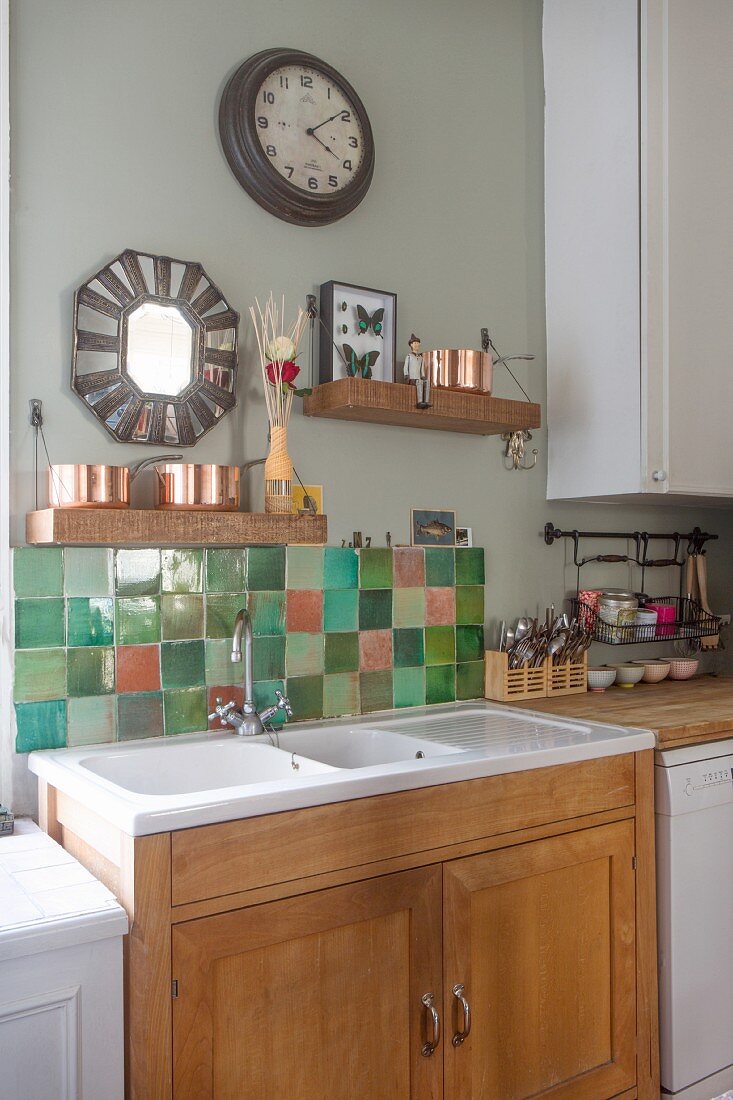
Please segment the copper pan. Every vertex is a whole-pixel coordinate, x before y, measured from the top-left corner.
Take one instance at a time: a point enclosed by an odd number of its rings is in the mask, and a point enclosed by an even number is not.
[[[128,466],[120,466],[101,464],[52,464],[48,471],[48,494],[50,507],[73,508],[106,508],[121,509],[129,507],[131,483],[142,469],[167,458],[180,458],[180,455],[159,455]]]
[[[493,361],[491,353],[467,349],[437,349],[423,352],[423,364],[433,387],[487,394],[491,393],[493,377]]]
[[[156,467],[155,508],[162,509],[237,511],[239,507],[240,491],[240,467],[214,464],[167,463]]]

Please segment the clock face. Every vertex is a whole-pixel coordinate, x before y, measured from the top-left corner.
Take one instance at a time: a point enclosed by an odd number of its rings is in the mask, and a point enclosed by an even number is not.
[[[364,156],[364,132],[355,106],[335,81],[315,68],[297,65],[288,65],[273,70],[261,84],[255,107],[257,135],[262,149],[279,175],[304,192],[327,194],[337,192],[350,185],[361,167]]]

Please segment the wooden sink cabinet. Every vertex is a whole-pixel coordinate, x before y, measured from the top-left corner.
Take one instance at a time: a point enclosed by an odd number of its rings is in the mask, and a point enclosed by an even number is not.
[[[41,784],[42,825],[116,893],[132,920],[126,955],[127,1095],[135,1100],[322,1100],[524,1100],[528,1097],[561,1100],[659,1100],[652,751],[390,794],[137,838],[124,835],[54,788]]]

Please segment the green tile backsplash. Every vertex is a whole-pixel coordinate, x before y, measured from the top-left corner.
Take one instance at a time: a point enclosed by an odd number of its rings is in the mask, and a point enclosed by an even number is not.
[[[478,548],[372,548],[359,551],[341,547],[281,546],[202,549],[20,548],[14,551],[16,653],[14,683],[17,724],[17,752],[207,730],[210,698],[241,688],[242,666],[230,661],[230,639],[237,610],[246,605],[253,617],[255,700],[260,707],[270,704],[278,687],[289,695],[296,720],[306,720],[481,697],[483,693],[484,551]]]

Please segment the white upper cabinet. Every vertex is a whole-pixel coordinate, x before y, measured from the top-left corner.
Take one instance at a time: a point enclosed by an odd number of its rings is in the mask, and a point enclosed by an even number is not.
[[[547,333],[548,357],[549,499],[626,497],[733,498],[733,231],[733,0],[544,0]]]

